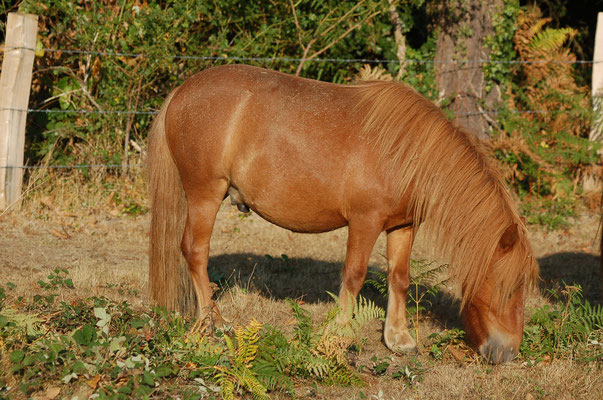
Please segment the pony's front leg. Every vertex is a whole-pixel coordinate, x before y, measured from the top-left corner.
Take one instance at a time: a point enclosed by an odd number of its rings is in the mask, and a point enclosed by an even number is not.
[[[355,300],[364,283],[366,276],[369,258],[373,247],[381,231],[382,224],[372,221],[363,223],[357,222],[350,222],[349,227],[347,250],[345,264],[342,273],[342,283],[339,295],[339,312],[337,318],[337,322],[341,324],[346,323],[351,318]]]
[[[409,333],[406,320],[406,299],[409,282],[410,257],[414,234],[414,227],[408,226],[388,231],[387,238],[388,280],[388,302],[386,320],[384,330],[384,340],[387,347],[394,352],[403,352],[416,351],[416,343]]]
[[[212,300],[213,292],[211,288],[207,270],[209,256],[210,240],[215,218],[224,194],[213,196],[206,195],[200,196],[191,194],[187,196],[188,208],[188,214],[182,241],[182,251],[187,261],[192,282],[197,299],[198,321],[204,323],[220,326],[224,322]]]

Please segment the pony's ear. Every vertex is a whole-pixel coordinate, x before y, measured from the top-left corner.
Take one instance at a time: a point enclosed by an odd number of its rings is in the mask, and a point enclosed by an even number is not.
[[[504,232],[501,237],[500,242],[499,242],[501,250],[505,251],[505,252],[512,248],[518,238],[518,228],[516,223],[512,223]]]

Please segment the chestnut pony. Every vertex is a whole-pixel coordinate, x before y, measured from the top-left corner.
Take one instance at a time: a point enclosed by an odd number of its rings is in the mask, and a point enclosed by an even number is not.
[[[500,176],[477,139],[453,126],[439,108],[405,85],[389,82],[367,82],[356,85],[338,85],[295,77],[250,66],[234,65],[211,68],[191,77],[167,97],[151,129],[148,162],[152,209],[150,261],[150,287],[156,302],[170,309],[190,309],[186,275],[180,267],[180,248],[188,264],[199,319],[221,320],[213,301],[207,271],[211,233],[218,209],[227,196],[243,210],[251,209],[270,222],[296,232],[317,233],[349,226],[347,251],[339,296],[342,310],[355,299],[365,280],[369,255],[380,232],[387,231],[387,245],[389,298],[383,336],[386,346],[397,353],[417,349],[406,325],[406,295],[409,284],[409,265],[411,249],[417,228],[422,224],[441,255],[450,260],[450,271],[462,290],[461,311],[470,341],[487,360],[496,363],[508,361],[516,355],[522,338],[524,295],[538,273],[524,226]]]

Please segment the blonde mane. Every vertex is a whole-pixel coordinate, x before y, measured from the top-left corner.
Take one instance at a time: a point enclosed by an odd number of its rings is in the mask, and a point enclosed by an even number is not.
[[[498,292],[499,305],[503,305],[511,293],[517,289],[524,277],[528,287],[533,285],[538,273],[532,250],[527,238],[527,232],[499,171],[488,156],[487,149],[478,139],[454,126],[439,108],[409,87],[395,82],[374,81],[362,83],[354,87],[358,94],[357,112],[364,116],[362,135],[369,140],[385,169],[389,171],[398,199],[411,189],[409,209],[413,214],[415,226],[422,225],[442,256],[449,260],[451,276],[463,287],[462,307],[473,298],[488,274],[489,265],[502,235],[509,226],[517,223],[518,239],[513,248],[494,265],[490,275]]]

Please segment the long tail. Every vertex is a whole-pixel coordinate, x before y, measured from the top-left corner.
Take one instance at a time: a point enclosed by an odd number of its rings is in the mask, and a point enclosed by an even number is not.
[[[167,97],[153,123],[150,131],[147,164],[148,184],[151,203],[151,216],[149,266],[149,280],[152,297],[159,305],[171,310],[183,312],[194,312],[193,308],[196,303],[186,263],[180,249],[187,209],[184,192],[178,172],[167,144],[165,130],[165,118],[168,107],[175,92],[175,89]]]

